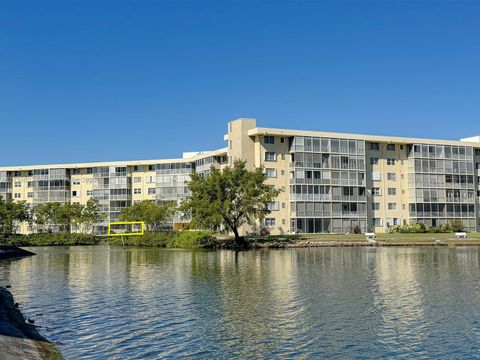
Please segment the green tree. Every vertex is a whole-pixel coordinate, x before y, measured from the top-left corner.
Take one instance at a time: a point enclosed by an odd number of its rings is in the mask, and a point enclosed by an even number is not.
[[[93,233],[94,225],[100,223],[106,218],[106,214],[101,212],[99,203],[98,199],[90,198],[87,203],[83,208],[80,219],[79,218],[79,223],[82,227],[83,232]]]
[[[80,223],[81,218],[83,210],[83,206],[78,203],[68,203],[64,204],[60,204],[55,214],[54,219],[54,223],[58,225],[63,233],[64,232],[71,233],[72,225],[76,225]]]
[[[262,220],[269,213],[268,204],[275,199],[279,192],[271,188],[265,184],[266,177],[261,168],[250,170],[246,169],[246,162],[237,159],[232,166],[227,166],[221,170],[212,168],[208,177],[202,177],[197,174],[192,174],[191,180],[188,185],[191,191],[191,196],[185,199],[182,204],[181,209],[185,214],[190,214],[192,218],[192,225],[199,228],[208,229],[225,228],[234,233],[236,245],[243,245],[243,240],[239,234],[240,227],[245,224],[253,224],[258,220]]]
[[[176,210],[176,202],[166,202],[162,204],[158,204],[146,200],[123,209],[122,210],[119,217],[121,221],[143,221],[147,231],[160,231],[165,225],[166,221],[174,215]]]
[[[34,211],[34,222],[39,225],[43,225],[48,232],[52,232],[52,226],[56,225],[58,219],[58,215],[57,215],[60,210],[61,204],[57,202],[48,202],[46,203],[42,203],[35,206]]]
[[[44,225],[47,231],[53,231],[52,226],[57,226],[61,232],[72,233],[72,226],[75,225],[81,228],[83,232],[92,231],[95,224],[104,220],[107,215],[100,211],[99,203],[97,199],[92,198],[88,200],[86,205],[82,205],[78,203],[69,203],[63,204],[56,202],[50,202],[37,205],[34,210],[34,222],[40,225]]]
[[[0,195],[0,231],[2,234],[9,235],[13,234],[16,222],[17,223],[31,220],[31,215],[30,208],[26,201],[21,201],[15,202],[11,200],[5,200]]]

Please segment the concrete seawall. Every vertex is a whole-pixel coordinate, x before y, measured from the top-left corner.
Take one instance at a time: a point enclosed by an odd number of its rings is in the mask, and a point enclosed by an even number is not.
[[[0,286],[0,360],[39,359],[64,359],[52,343],[38,333],[34,325],[27,324],[22,314],[15,305],[13,295],[6,289]]]

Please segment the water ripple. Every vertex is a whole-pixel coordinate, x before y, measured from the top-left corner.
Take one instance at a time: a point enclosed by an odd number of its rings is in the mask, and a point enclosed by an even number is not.
[[[13,284],[13,292],[25,315],[35,317],[42,333],[58,344],[67,359],[148,359],[190,357],[202,359],[253,358],[339,358],[377,359],[390,358],[440,359],[480,357],[480,291],[479,283],[480,253],[479,248],[326,248],[254,251],[241,253],[150,249],[128,249],[101,247],[72,247],[68,248],[36,248],[38,255],[32,258],[0,263],[0,284]]]

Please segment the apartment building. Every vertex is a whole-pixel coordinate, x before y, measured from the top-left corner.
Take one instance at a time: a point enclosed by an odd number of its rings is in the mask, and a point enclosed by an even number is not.
[[[156,201],[180,201],[189,195],[188,182],[193,171],[207,177],[212,166],[219,168],[230,164],[236,159],[245,160],[249,168],[263,167],[267,177],[267,184],[281,191],[278,198],[268,206],[272,212],[259,226],[266,226],[274,233],[319,233],[347,233],[356,228],[365,231],[386,232],[389,226],[420,222],[430,226],[439,226],[455,219],[461,220],[470,231],[480,230],[480,136],[468,138],[458,141],[423,139],[264,128],[257,127],[255,119],[242,118],[228,123],[228,131],[224,138],[228,147],[219,150],[184,154],[183,158],[158,160],[0,167],[0,197],[16,200],[24,200],[33,205],[49,201],[86,203],[90,197],[98,199],[107,216],[106,222],[97,226],[97,233],[104,233],[108,222],[117,220],[122,208],[143,200]],[[17,230],[23,233],[41,231],[24,223]],[[173,225],[181,225],[184,220],[175,217]]]

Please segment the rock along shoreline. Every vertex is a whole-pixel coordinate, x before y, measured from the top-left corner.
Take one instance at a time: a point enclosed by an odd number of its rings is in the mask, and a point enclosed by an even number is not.
[[[17,258],[36,255],[35,254],[35,253],[25,250],[15,246],[11,246],[1,245],[0,248],[0,260],[12,259]]]
[[[9,290],[4,287],[0,287],[0,360],[45,359],[63,359],[62,355],[51,342],[41,335],[39,333],[34,325],[27,323],[23,315],[18,308],[18,304],[14,300],[13,296]],[[0,260],[12,259],[36,255],[26,250],[13,246],[0,246]]]
[[[6,288],[0,287],[0,360],[27,359],[63,359],[61,354],[49,340],[40,335],[35,326],[26,322],[22,314],[15,304],[13,296]]]

